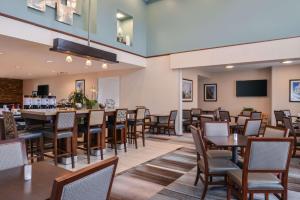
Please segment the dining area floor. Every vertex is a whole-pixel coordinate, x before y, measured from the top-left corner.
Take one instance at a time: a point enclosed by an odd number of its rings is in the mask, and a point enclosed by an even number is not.
[[[203,191],[203,185],[200,181],[195,187],[194,182],[196,174],[196,159],[195,148],[193,145],[193,139],[191,133],[186,133],[182,136],[177,136],[149,135],[146,140],[149,144],[153,142],[162,147],[178,145],[179,147],[165,154],[149,160],[134,167],[117,174],[113,186],[111,196],[111,200],[144,200],[148,199],[155,200],[168,200],[175,199],[193,200],[200,199]],[[289,200],[295,200],[300,199],[300,158],[292,158],[289,174],[289,188],[288,192]],[[221,200],[226,199],[227,191],[225,186],[210,186],[205,199],[208,200]],[[254,200],[262,200],[266,198],[261,194],[254,195]],[[277,198],[270,194],[269,198],[272,200]],[[131,156],[135,157],[133,151]]]

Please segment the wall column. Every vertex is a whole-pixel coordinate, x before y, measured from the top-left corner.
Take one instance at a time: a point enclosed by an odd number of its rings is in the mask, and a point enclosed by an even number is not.
[[[183,76],[182,69],[179,69],[179,92],[178,96],[179,94],[178,111],[178,121],[177,119],[178,124],[177,126],[178,128],[177,135],[183,135],[182,118],[182,111],[183,107],[182,98],[182,82]]]

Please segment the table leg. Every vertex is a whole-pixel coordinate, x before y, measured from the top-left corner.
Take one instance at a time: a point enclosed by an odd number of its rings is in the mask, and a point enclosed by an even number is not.
[[[232,162],[236,163],[237,165],[238,161],[238,147],[232,147]]]

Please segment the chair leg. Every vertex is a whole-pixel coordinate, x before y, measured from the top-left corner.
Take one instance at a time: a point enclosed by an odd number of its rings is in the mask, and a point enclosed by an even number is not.
[[[33,147],[33,143],[32,139],[29,139],[30,153],[31,159],[31,163],[34,163],[34,156]]]
[[[75,168],[74,153],[73,149],[74,143],[74,138],[72,137],[70,138],[71,146],[71,158],[72,168]]]
[[[125,127],[122,131],[123,133],[124,147],[125,152],[127,152],[127,146],[126,141],[127,143],[126,138],[126,134],[127,136],[126,129]]]
[[[202,193],[201,200],[204,200],[207,192],[208,186],[208,177],[205,177],[205,179],[204,188]]]
[[[117,155],[117,131],[115,128],[113,135],[113,141],[114,145],[113,145],[115,149],[115,155]]]
[[[134,134],[133,132],[134,136],[135,144],[135,148],[138,149],[137,138],[137,127],[138,126],[134,125]]]
[[[145,127],[146,126],[142,125],[142,135],[143,147],[145,147]]]
[[[58,147],[57,142],[58,142],[56,138],[54,140],[54,162],[56,167],[58,163],[58,148],[57,150]]]
[[[194,184],[195,187],[198,183],[200,176],[201,171],[200,170],[199,166],[197,164],[197,170],[196,174],[197,172],[196,177]]]
[[[90,154],[91,152],[90,153],[91,149],[91,143],[90,145],[91,141],[91,137],[90,139],[91,136],[88,130],[87,135],[87,149],[86,147],[87,151],[87,161],[89,165],[90,163]]]
[[[44,159],[44,143],[43,139],[44,140],[42,135],[39,139],[40,153],[40,160],[43,161]]]
[[[228,177],[227,182],[227,200],[231,200],[231,195],[232,197],[231,193],[232,191],[232,185],[230,184],[232,184],[230,179]]]
[[[254,200],[254,194],[251,192],[249,196],[250,200]]]
[[[98,143],[99,141],[98,145],[100,148],[101,160],[103,160],[103,147],[101,141],[102,143],[103,137],[103,133],[101,132],[100,134],[99,132],[100,136],[99,134],[99,139]]]
[[[269,193],[265,193],[265,200],[269,200]]]

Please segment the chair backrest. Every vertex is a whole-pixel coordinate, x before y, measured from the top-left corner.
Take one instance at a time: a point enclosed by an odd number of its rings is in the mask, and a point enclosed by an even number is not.
[[[295,134],[295,130],[293,126],[292,119],[289,117],[285,117],[284,116],[283,121],[285,128],[290,130],[290,132],[294,135]]]
[[[11,140],[6,140],[0,141],[0,171],[3,170],[9,169],[22,166],[28,163],[27,158],[25,143],[25,141],[21,139],[15,139]]]
[[[244,171],[245,173],[249,172],[274,173],[279,172],[283,172],[288,170],[291,156],[292,152],[293,140],[292,138],[249,138],[246,149],[245,160],[245,164]]]
[[[230,131],[229,130],[229,126],[228,122],[206,122],[204,125],[204,132],[205,136],[229,136]]]
[[[241,115],[250,117],[252,111],[245,110],[241,112]]]
[[[105,111],[103,110],[90,110],[89,113],[89,126],[102,126],[104,121],[105,121]]]
[[[213,122],[214,121],[213,117],[204,116],[200,116],[200,126],[202,133],[204,130],[204,126],[206,122]]]
[[[261,119],[247,119],[245,124],[244,133],[245,136],[259,136],[259,133],[262,121]]]
[[[172,110],[170,113],[169,120],[169,124],[170,122],[175,123],[177,115],[177,110]]]
[[[74,111],[58,111],[56,117],[56,127],[57,131],[69,129],[73,129],[75,124],[76,112]]]
[[[264,132],[263,137],[268,138],[284,138],[289,136],[289,130],[285,128],[270,126],[266,126]]]
[[[208,159],[207,157],[205,144],[202,136],[201,133],[200,129],[197,129],[194,125],[190,126],[194,141],[195,146],[196,148],[198,160],[203,159],[204,165],[204,173],[208,173]]]
[[[117,124],[122,123],[126,123],[127,121],[127,116],[128,110],[126,109],[117,109],[116,112],[116,116],[115,121]]]
[[[218,111],[219,113],[220,121],[224,121],[231,122],[231,119],[229,111],[220,110]]]
[[[146,109],[145,112],[145,117],[148,118],[150,117],[151,113],[150,114],[150,109]]]
[[[283,118],[285,115],[283,111],[276,111],[275,109],[274,113],[276,121],[276,125],[279,126],[277,125],[282,125],[283,121]]]
[[[183,110],[182,113],[183,120],[191,120],[192,116],[191,110]]]
[[[136,113],[136,120],[144,120],[145,119],[146,109],[147,108],[137,108]]]
[[[256,112],[251,112],[250,119],[262,119],[262,112],[260,112],[254,111]]]
[[[110,193],[116,169],[118,161],[118,157],[114,157],[87,167],[78,171],[55,179],[53,186],[50,200],[80,200],[84,199],[89,200],[108,200],[110,197]]]
[[[290,117],[292,115],[290,110],[281,110],[284,114],[285,117]]]
[[[240,126],[244,126],[246,122],[247,119],[251,119],[250,118],[249,116],[239,115],[237,119],[237,125]]]
[[[16,124],[14,117],[12,112],[3,112],[4,129],[4,133],[5,139],[10,139],[17,138],[18,136]]]
[[[200,115],[201,113],[201,109],[199,108],[192,108],[191,111],[192,115]]]

